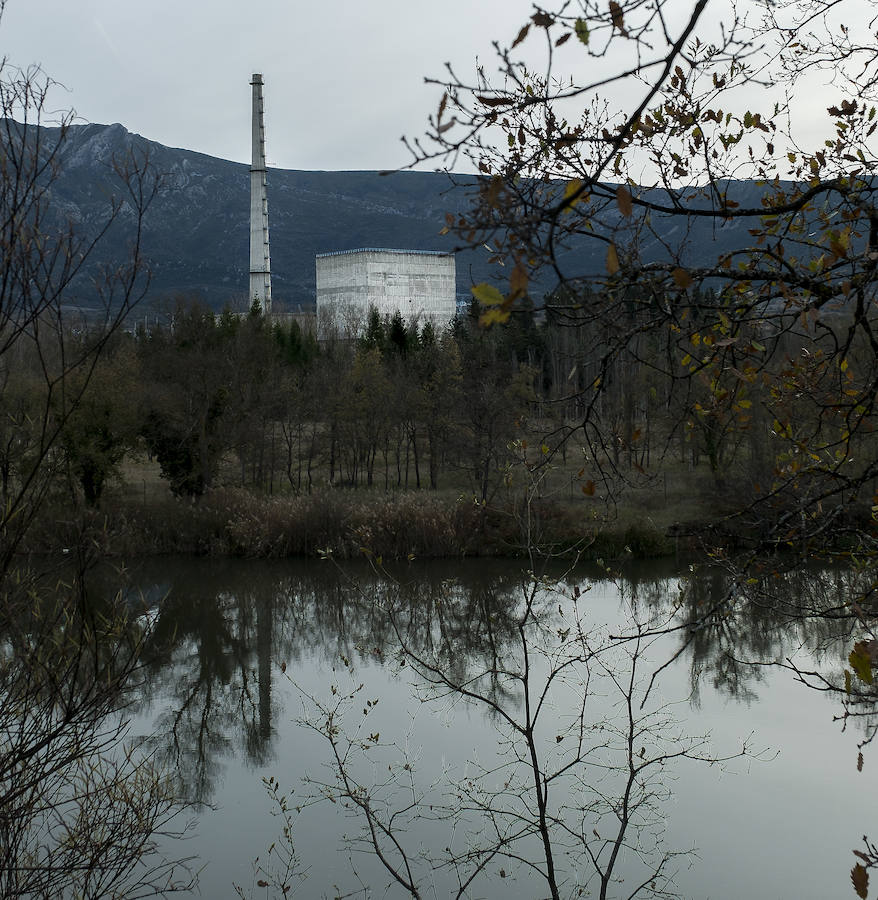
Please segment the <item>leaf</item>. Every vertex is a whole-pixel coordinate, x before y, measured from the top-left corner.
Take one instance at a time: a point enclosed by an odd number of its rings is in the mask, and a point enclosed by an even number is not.
[[[510,291],[509,296],[510,302],[527,293],[529,279],[527,271],[519,262],[513,269],[510,276],[509,289]]]
[[[851,869],[851,878],[856,894],[864,900],[867,898],[868,890],[868,884],[869,880],[868,873],[864,867],[858,863]]]
[[[522,43],[527,36],[530,28],[530,22],[521,28],[517,36],[509,49],[513,49],[521,43]]]
[[[864,760],[862,752],[859,752],[857,762],[857,771],[862,772]]]
[[[501,307],[492,307],[485,311],[479,318],[479,324],[485,328],[494,324],[504,324],[510,319],[510,311]]]
[[[590,34],[587,21],[581,18],[577,18],[574,27],[575,32],[578,39],[583,45],[588,46],[590,38]]]
[[[580,193],[583,183],[581,179],[575,178],[568,182],[565,187],[564,196],[565,201],[571,200],[569,205],[572,206],[576,204],[581,198],[581,193]]]
[[[613,25],[617,28],[622,35],[627,37],[627,32],[624,23],[624,19],[622,9],[619,3],[614,0],[610,0],[609,7]]]
[[[686,289],[691,286],[693,282],[691,277],[687,271],[680,267],[676,267],[672,272],[672,277],[676,285],[681,289]]]
[[[502,293],[496,287],[484,282],[471,287],[471,291],[474,297],[484,306],[491,306],[504,303],[505,299]]]
[[[583,493],[587,496],[594,496],[595,492],[595,484],[593,480],[588,480],[581,488]]]
[[[538,11],[533,15],[531,17],[532,22],[539,27],[549,28],[554,23],[554,19],[548,14],[542,11]]]
[[[555,47],[559,47],[568,41],[571,35],[571,32],[567,32],[558,38],[555,43]]]
[[[633,212],[632,199],[630,192],[626,186],[620,184],[617,189],[616,194],[617,205],[621,214],[626,218],[631,216]]]
[[[613,275],[617,273],[620,269],[618,254],[614,243],[610,243],[608,247],[606,262],[606,266],[608,274]]]
[[[871,662],[871,658],[865,642],[857,642],[849,655],[849,661],[856,675],[863,683],[871,685],[873,682],[873,676]]]
[[[493,107],[512,104],[513,100],[508,97],[491,97],[484,95],[476,95],[476,99],[485,106]]]
[[[843,242],[835,238],[830,238],[830,249],[835,256],[841,258],[846,258],[847,254],[847,249],[844,245]]]

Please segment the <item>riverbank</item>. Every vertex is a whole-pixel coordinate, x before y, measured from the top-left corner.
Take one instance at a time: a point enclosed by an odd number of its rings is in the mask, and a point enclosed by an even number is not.
[[[677,555],[703,555],[706,550],[746,548],[767,537],[769,520],[735,515],[747,493],[726,488],[723,492],[699,473],[687,473],[623,491],[615,502],[577,490],[556,489],[525,504],[525,491],[509,487],[484,506],[461,489],[394,491],[324,487],[311,493],[260,493],[239,487],[221,486],[194,500],[174,497],[163,480],[145,468],[106,492],[98,508],[71,507],[59,498],[29,533],[26,550],[49,554],[88,543],[94,551],[117,558],[173,554],[215,557],[280,559],[290,557],[312,558],[327,554],[344,559],[371,556],[388,560],[413,558],[520,557],[531,547],[569,559],[597,560],[643,559]],[[868,528],[870,509],[846,511],[867,519],[856,526]],[[843,528],[834,537],[844,540]]]
[[[694,537],[681,527],[668,527],[667,516],[653,518],[640,507],[621,506],[616,510],[555,500],[533,500],[525,511],[519,498],[483,507],[470,497],[424,492],[385,493],[329,489],[301,495],[263,496],[238,488],[219,488],[195,502],[167,496],[145,500],[132,496],[111,498],[97,510],[57,511],[31,535],[32,550],[52,551],[74,545],[87,533],[89,541],[99,541],[102,554],[119,557],[178,554],[215,557],[261,558],[318,557],[327,554],[346,559],[367,555],[387,559],[489,557],[519,557],[534,545],[556,554],[585,559],[654,558],[689,549]]]

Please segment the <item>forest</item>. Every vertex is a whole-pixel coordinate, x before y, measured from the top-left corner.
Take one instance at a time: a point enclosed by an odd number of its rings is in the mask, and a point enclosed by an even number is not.
[[[688,333],[661,337],[640,327],[643,310],[671,303],[673,295],[626,300],[621,320],[598,335],[580,318],[603,301],[597,296],[565,305],[562,298],[547,298],[545,314],[535,315],[533,303],[516,309],[503,326],[483,327],[478,303],[444,329],[371,315],[361,336],[319,342],[294,319],[273,323],[259,312],[216,314],[195,299],[179,299],[165,318],[117,332],[94,364],[87,357],[67,374],[68,385],[84,385],[75,411],[58,423],[59,441],[53,451],[52,517],[65,504],[111,513],[144,505],[166,513],[174,497],[195,500],[229,488],[258,502],[331,494],[340,507],[427,491],[464,532],[492,531],[504,540],[470,540],[461,532],[455,550],[445,541],[379,545],[375,553],[458,556],[463,550],[511,554],[526,549],[512,532],[522,495],[532,495],[550,537],[571,552],[603,554],[602,530],[638,541],[638,555],[668,551],[668,536],[693,535],[713,525],[718,542],[788,542],[792,536],[770,532],[793,502],[778,486],[802,468],[802,478],[830,480],[815,464],[826,462],[791,433],[819,433],[836,478],[863,479],[876,452],[872,427],[850,428],[848,408],[826,409],[817,391],[858,397],[869,374],[869,347],[855,334],[832,378],[805,394],[800,375],[822,365],[826,332],[841,342],[852,332],[852,315],[843,303],[820,320],[821,336],[793,334],[760,322],[736,329],[708,316],[718,302],[712,290],[687,298],[691,324]],[[41,429],[53,426],[59,403],[47,399],[40,355],[22,351],[7,373],[0,464],[4,498],[28,475]],[[246,555],[276,554],[291,548],[281,534],[271,540],[238,547]],[[854,527],[871,508],[828,496]],[[650,523],[631,533],[630,504],[651,510]],[[71,330],[66,347],[86,346],[94,336]],[[714,360],[716,346],[736,348],[732,365]],[[626,335],[628,356],[613,355],[620,335]]]

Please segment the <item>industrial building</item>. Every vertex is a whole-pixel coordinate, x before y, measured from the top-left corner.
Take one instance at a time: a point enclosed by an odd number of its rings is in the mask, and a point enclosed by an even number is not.
[[[367,248],[318,254],[316,258],[316,291],[318,334],[324,337],[335,334],[346,338],[363,334],[370,308],[374,307],[382,318],[392,317],[398,310],[406,322],[432,322],[437,328],[444,328],[454,318],[456,310],[456,272],[454,255],[447,252]]]

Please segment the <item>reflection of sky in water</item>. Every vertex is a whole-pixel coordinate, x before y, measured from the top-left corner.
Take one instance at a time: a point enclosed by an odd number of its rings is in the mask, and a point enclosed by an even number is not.
[[[356,684],[364,683],[348,722],[358,726],[366,698],[380,700],[365,720],[365,731],[408,748],[421,784],[428,785],[445,772],[452,784],[472,773],[471,759],[488,766],[499,750],[495,721],[479,709],[446,699],[425,701],[414,688],[410,670],[377,661],[394,655],[392,635],[366,604],[352,606],[335,570],[328,563],[245,563],[172,560],[146,566],[132,576],[148,598],[161,599],[158,627],[170,646],[152,675],[149,695],[135,723],[135,733],[145,734],[157,726],[167,748],[173,723],[186,721],[204,749],[205,799],[217,808],[203,812],[197,834],[184,851],[200,855],[206,866],[201,878],[203,896],[230,896],[232,880],[251,887],[250,860],[263,856],[280,829],[260,780],[273,775],[302,802],[302,775],[328,780],[326,742],[293,721],[302,715],[302,695],[279,673],[282,660],[301,691],[325,700],[333,683],[343,690],[351,681],[338,655],[344,653],[354,662]],[[875,796],[876,781],[868,754],[864,773],[855,772],[857,728],[844,735],[831,719],[838,710],[830,698],[796,684],[789,672],[760,668],[760,682],[718,664],[715,645],[698,647],[698,705],[675,704],[673,714],[690,736],[710,731],[714,754],[734,753],[752,731],[754,748],[780,752],[772,762],[737,760],[723,769],[685,760],[668,771],[673,797],[662,806],[668,850],[696,847],[699,859],[682,858],[677,882],[681,896],[733,900],[741,898],[816,898],[844,895],[858,837],[873,828],[863,797]],[[403,579],[418,581],[415,593],[426,621],[443,618],[434,603],[449,591],[442,579],[455,579],[458,617],[445,615],[443,629],[431,626],[421,637],[435,642],[455,628],[452,643],[463,648],[454,666],[473,669],[486,651],[484,610],[494,602],[495,642],[505,641],[503,595],[515,589],[516,562],[455,562],[405,569]],[[326,803],[296,816],[294,839],[307,878],[298,895],[317,896],[357,887],[338,836],[355,834],[360,822],[344,816],[340,805]],[[626,597],[635,592],[640,612],[677,596],[677,583],[657,568],[637,572],[638,580],[620,583]],[[622,616],[617,586],[599,581],[579,601],[593,623],[619,630]],[[685,653],[665,674],[651,702],[685,699],[691,692],[691,656]],[[478,882],[473,897],[540,896],[534,882],[498,879],[500,864],[489,866],[490,878]],[[782,635],[769,620],[757,622],[761,652],[790,654],[802,640],[801,633]],[[446,823],[412,822],[403,836],[410,846],[451,843]],[[387,880],[377,861],[359,853],[356,865],[378,896]],[[377,783],[400,755],[392,751],[371,770],[361,759],[362,782]],[[553,736],[568,710],[555,710],[542,735],[547,755],[556,752]],[[356,572],[363,599],[382,595],[366,568]],[[663,662],[679,644],[677,637],[652,646],[648,656]],[[597,695],[586,713],[596,721],[606,713],[610,699]],[[180,744],[186,772],[198,770],[198,753]],[[449,896],[447,873],[435,873],[437,897]],[[452,839],[462,846],[463,828]],[[726,684],[713,684],[719,670]],[[181,717],[181,698],[189,705]]]

